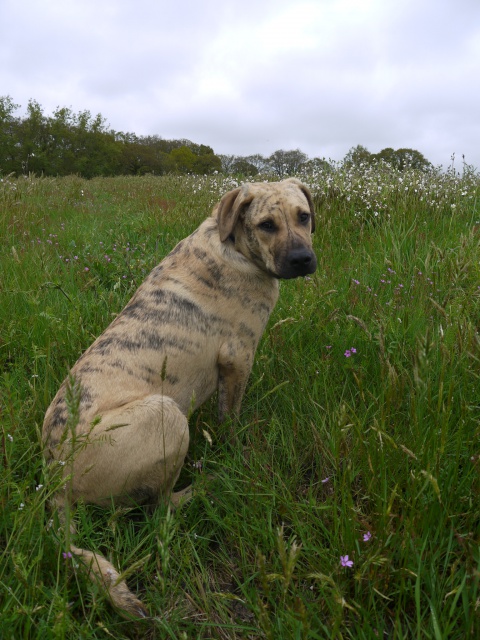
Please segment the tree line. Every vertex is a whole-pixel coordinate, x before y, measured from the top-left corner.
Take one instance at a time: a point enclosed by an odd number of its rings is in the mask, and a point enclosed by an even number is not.
[[[297,173],[301,170],[330,169],[331,165],[323,158],[310,158],[300,150],[277,150],[268,157],[257,154],[247,156],[217,155],[210,146],[195,143],[185,139],[175,140],[166,140],[157,135],[145,136],[115,131],[109,127],[101,113],[94,116],[87,110],[75,113],[69,108],[59,107],[50,115],[45,115],[40,104],[33,99],[29,101],[25,115],[21,117],[15,115],[19,107],[10,96],[0,96],[0,175],[19,175],[33,173],[40,175],[61,176],[76,174],[86,178],[101,176],[154,174],[159,175],[170,173],[189,174],[211,174],[216,172],[253,178],[257,174],[273,174],[280,178]],[[372,154],[364,147],[359,145],[349,151],[343,162],[351,165],[370,164],[384,160],[401,170],[408,166],[427,170],[431,165],[420,152],[409,149],[385,149],[377,154]]]

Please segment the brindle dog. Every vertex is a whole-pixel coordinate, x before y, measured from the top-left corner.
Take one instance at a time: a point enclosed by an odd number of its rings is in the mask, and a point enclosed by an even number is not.
[[[74,379],[80,390],[79,419],[73,434],[66,399],[68,380],[64,382],[46,413],[43,429],[46,456],[51,461],[64,462],[65,489],[54,497],[56,506],[62,514],[66,505],[80,500],[99,505],[153,504],[170,499],[174,505],[183,497],[188,497],[189,489],[172,493],[187,452],[189,441],[187,415],[218,390],[219,421],[229,414],[238,414],[258,343],[278,297],[278,281],[312,274],[316,268],[316,257],[312,249],[311,234],[314,230],[314,208],[310,191],[295,178],[280,182],[246,184],[227,193],[200,227],[176,246],[173,250],[149,275],[120,314],[80,358],[71,371],[70,380]],[[114,605],[130,616],[148,616],[144,606],[130,591],[111,563],[100,555],[72,546],[72,552],[86,562],[91,577],[103,585]]]

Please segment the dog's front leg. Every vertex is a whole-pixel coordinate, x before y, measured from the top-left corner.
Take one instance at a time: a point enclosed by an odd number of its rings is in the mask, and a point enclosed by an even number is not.
[[[218,388],[218,402],[219,422],[222,423],[228,415],[236,416],[239,414],[244,393],[251,367],[249,364],[253,358],[249,357],[245,358],[236,357],[234,351],[231,347],[220,353],[218,364],[219,373]]]

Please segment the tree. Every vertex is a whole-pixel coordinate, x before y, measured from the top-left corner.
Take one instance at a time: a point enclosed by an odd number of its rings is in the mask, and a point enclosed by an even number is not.
[[[353,147],[349,150],[344,159],[344,164],[348,166],[355,166],[359,167],[363,164],[372,164],[372,155],[365,147],[361,145],[357,145],[356,147]]]
[[[254,154],[245,157],[244,160],[245,160],[252,165],[257,169],[257,173],[267,172],[271,169],[268,161],[265,157],[260,154]]]
[[[57,107],[49,121],[49,136],[47,145],[49,160],[49,173],[56,175],[67,175],[75,173],[77,169],[76,164],[75,123],[75,116],[70,109]]]
[[[303,164],[308,160],[308,156],[298,149],[289,151],[277,150],[268,159],[270,166],[277,176],[280,178],[297,173]]]
[[[185,145],[171,151],[169,155],[173,161],[176,171],[183,173],[193,173],[196,157],[193,151]]]
[[[75,137],[76,164],[78,173],[87,178],[99,176],[115,175],[118,171],[121,152],[116,140],[115,132],[107,129],[106,121],[100,113],[93,118],[87,109],[76,116]]]
[[[158,170],[158,155],[154,147],[143,144],[141,144],[134,134],[127,134],[124,136],[119,161],[119,173],[126,175],[143,175],[146,173],[160,173]]]
[[[394,168],[401,171],[410,168],[426,171],[432,167],[431,163],[419,152],[415,150],[404,148],[395,150],[390,147],[382,149],[379,153],[375,154],[370,153],[363,145],[358,145],[350,150],[345,157],[344,162],[347,165],[361,166],[362,165],[371,165],[381,161],[386,162]]]
[[[21,169],[24,174],[31,173],[49,173],[48,158],[48,122],[46,117],[44,116],[42,106],[36,101],[30,98],[27,108],[27,117],[22,120],[19,130],[19,141],[21,149],[20,157],[21,159]]]
[[[383,160],[395,168],[401,171],[408,168],[418,169],[424,171],[429,170],[433,165],[418,151],[412,149],[404,148],[394,150],[390,148],[387,148],[374,155],[375,160]]]
[[[222,154],[218,156],[221,162],[221,169],[223,173],[227,174],[231,174],[233,171],[232,169],[237,157],[233,155],[224,155]]]
[[[221,160],[212,152],[210,153],[203,153],[196,157],[193,168],[195,173],[200,174],[211,174],[215,172],[220,172],[222,167]]]
[[[0,96],[0,174],[7,174],[20,171],[19,152],[19,148],[17,144],[18,131],[20,120],[13,115],[20,105],[15,104],[10,96]]]
[[[310,159],[305,162],[303,166],[303,169],[310,173],[317,172],[332,172],[332,166],[326,159],[315,157],[317,158]]]
[[[227,174],[241,174],[247,176],[254,176],[262,172],[271,170],[268,161],[268,160],[259,154],[253,154],[255,155],[246,156],[224,155],[219,156],[222,164],[222,171]]]
[[[235,161],[233,167],[233,173],[238,174],[249,177],[252,177],[258,174],[259,172],[257,168],[254,164],[249,161],[248,157],[238,157]]]

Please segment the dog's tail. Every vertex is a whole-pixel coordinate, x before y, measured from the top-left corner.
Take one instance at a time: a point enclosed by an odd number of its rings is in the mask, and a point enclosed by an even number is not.
[[[128,618],[148,618],[149,614],[142,602],[130,591],[125,581],[111,563],[100,554],[77,547],[72,542],[76,534],[76,530],[73,519],[67,518],[64,499],[58,495],[54,498],[52,506],[56,509],[60,523],[60,530],[66,531],[67,527],[70,535],[67,544],[68,551],[63,553],[65,557],[72,555],[84,566],[91,581],[98,585],[121,615]]]
[[[86,568],[88,572],[88,577],[104,591],[115,608],[117,608],[122,615],[129,618],[146,618],[150,616],[143,604],[129,589],[125,580],[121,579],[120,575],[112,564],[101,555],[72,545],[70,545],[71,553],[75,555]]]

